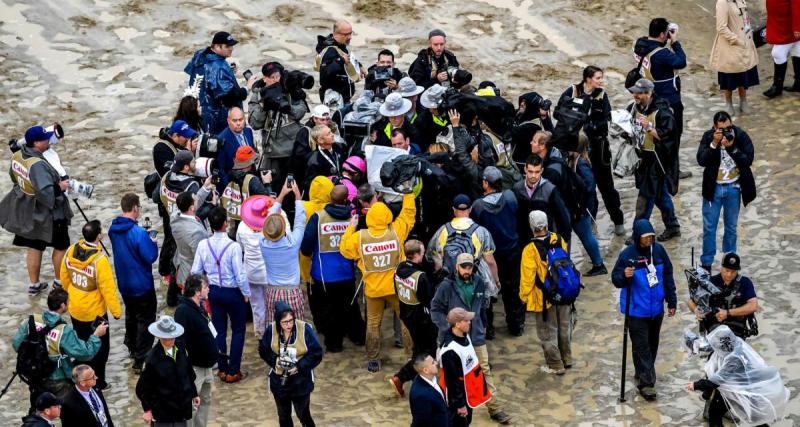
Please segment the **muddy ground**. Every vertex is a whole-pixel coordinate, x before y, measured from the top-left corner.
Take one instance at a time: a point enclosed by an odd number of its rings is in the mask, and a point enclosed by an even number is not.
[[[713,37],[713,2],[623,0],[498,0],[464,1],[398,0],[394,2],[314,0],[288,2],[231,0],[223,3],[200,0],[170,2],[162,0],[96,1],[71,0],[22,2],[0,1],[0,138],[19,137],[30,124],[62,122],[69,136],[58,149],[71,177],[97,184],[92,201],[80,201],[89,216],[107,224],[117,215],[119,198],[127,191],[142,192],[142,178],[151,171],[150,151],[158,128],[169,123],[186,81],[182,69],[194,50],[207,44],[215,30],[229,30],[241,41],[232,58],[245,70],[274,59],[311,73],[316,35],[329,33],[334,18],[348,17],[354,24],[353,50],[368,63],[383,46],[396,52],[398,65],[406,70],[434,26],[447,31],[449,47],[478,80],[492,80],[514,101],[520,93],[534,89],[555,100],[568,84],[579,81],[581,68],[591,63],[607,69],[607,86],[614,108],[624,107],[630,97],[621,86],[623,76],[634,64],[629,51],[634,40],[645,33],[650,18],[659,15],[679,23],[690,64],[683,77],[686,128],[681,153],[682,166],[695,176],[681,182],[681,192],[675,201],[684,236],[666,244],[675,267],[680,302],[689,297],[681,271],[690,264],[690,247],[701,247],[700,183],[702,171],[694,160],[697,142],[721,103],[707,59]],[[606,277],[590,278],[578,304],[580,316],[574,339],[575,368],[561,378],[542,373],[543,358],[531,322],[524,337],[512,339],[500,325],[497,338],[488,347],[499,389],[498,396],[518,425],[700,425],[701,398],[684,390],[684,383],[701,376],[701,361],[685,358],[678,346],[683,329],[694,324],[682,301],[677,318],[665,320],[658,362],[658,402],[646,403],[629,391],[628,404],[617,404],[622,321],[617,309],[618,294]],[[754,167],[759,197],[740,213],[739,247],[746,273],[755,281],[762,308],[758,314],[761,334],[750,341],[769,363],[779,367],[792,397],[783,426],[800,423],[797,305],[800,301],[800,231],[796,223],[800,206],[800,157],[792,144],[800,133],[800,96],[793,93],[769,102],[760,95],[772,78],[769,48],[760,49],[762,84],[750,94],[754,112],[735,121],[752,135],[756,148]],[[363,350],[346,345],[345,353],[326,355],[317,372],[317,384],[311,407],[318,425],[355,426],[406,426],[410,420],[407,400],[393,396],[386,380],[403,361],[402,351],[392,348],[385,321],[384,368],[379,374],[367,374]],[[243,368],[252,375],[240,385],[215,384],[211,426],[277,426],[274,404],[266,387],[266,365],[258,358],[252,333],[248,335]],[[12,235],[0,232],[0,378],[9,378],[15,362],[10,340],[22,317],[44,306],[45,297],[27,297],[23,250],[11,246]],[[122,344],[122,321],[112,321],[112,350],[107,373],[113,386],[106,394],[116,426],[140,425],[141,409],[132,391],[136,380]],[[0,401],[0,425],[17,425],[27,406],[27,390],[17,381]],[[597,231],[607,264],[612,264],[624,243],[613,235],[607,214],[599,214]],[[629,228],[636,196],[631,180],[618,181]],[[753,22],[763,22],[763,1],[751,5]],[[475,425],[492,425],[485,410],[476,410]],[[588,267],[578,245],[573,253],[582,270]],[[155,206],[145,201],[146,215],[158,219]],[[159,312],[171,312],[163,304],[163,288],[159,287]],[[72,237],[78,237],[81,219],[72,224]],[[45,263],[43,279],[52,279],[52,269]],[[0,192],[5,193],[12,183],[2,178]]]

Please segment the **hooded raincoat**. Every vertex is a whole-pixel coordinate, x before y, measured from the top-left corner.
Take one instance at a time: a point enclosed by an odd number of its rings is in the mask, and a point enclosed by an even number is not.
[[[118,319],[122,317],[122,312],[113,273],[108,259],[98,245],[90,244],[82,239],[67,250],[64,260],[61,265],[60,274],[62,281],[62,287],[69,293],[69,313],[73,318],[83,322],[92,322],[99,316],[105,316],[110,310],[114,318]]]
[[[309,201],[302,202],[306,213],[306,222],[308,222],[314,214],[325,207],[330,201],[330,194],[334,186],[333,182],[325,176],[317,176],[311,183],[309,191]],[[300,257],[300,269],[302,281],[308,283],[310,279],[311,260],[309,256],[305,256],[301,252]]]

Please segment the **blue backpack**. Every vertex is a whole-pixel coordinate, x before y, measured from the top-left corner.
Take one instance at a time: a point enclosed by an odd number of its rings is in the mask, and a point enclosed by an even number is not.
[[[573,304],[579,295],[582,287],[580,273],[575,267],[568,253],[561,246],[562,238],[551,232],[548,242],[536,239],[532,240],[537,249],[542,260],[547,262],[547,273],[543,283],[537,283],[547,301],[556,305],[568,305]]]

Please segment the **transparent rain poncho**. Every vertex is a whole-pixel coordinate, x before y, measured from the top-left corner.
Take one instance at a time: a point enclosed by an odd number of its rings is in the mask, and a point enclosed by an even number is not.
[[[777,368],[767,366],[762,358],[743,340],[735,335],[727,326],[721,325],[706,336],[714,352],[705,365],[704,369],[708,379],[718,385],[718,389],[738,423],[751,424],[755,425],[776,422],[782,418],[789,396],[789,391],[784,385]]]

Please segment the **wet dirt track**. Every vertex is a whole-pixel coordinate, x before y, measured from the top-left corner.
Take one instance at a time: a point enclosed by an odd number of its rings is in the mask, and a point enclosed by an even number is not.
[[[479,80],[493,80],[511,100],[524,91],[537,90],[555,101],[567,85],[579,80],[582,67],[590,63],[606,68],[606,85],[614,108],[621,108],[630,101],[621,84],[622,76],[634,65],[629,52],[634,39],[645,33],[650,16],[662,15],[682,25],[680,35],[691,62],[683,77],[686,128],[681,153],[682,166],[695,176],[683,182],[675,203],[684,236],[666,244],[675,267],[679,296],[679,316],[665,321],[658,361],[658,402],[646,403],[629,391],[627,405],[617,404],[622,322],[617,310],[618,295],[606,277],[590,278],[578,304],[579,318],[574,337],[575,367],[562,378],[542,373],[543,359],[531,318],[524,337],[509,338],[498,310],[498,338],[488,344],[499,397],[518,425],[701,425],[702,399],[683,390],[685,383],[700,376],[701,361],[686,359],[679,349],[679,336],[692,321],[684,302],[688,296],[682,270],[689,265],[690,246],[701,247],[700,183],[702,171],[694,160],[698,138],[710,125],[711,113],[723,106],[706,61],[713,38],[713,1],[492,0],[466,1],[399,0],[395,2],[308,0],[291,2],[230,0],[224,4],[203,0],[175,3],[162,0],[96,1],[75,0],[20,2],[0,0],[0,125],[3,140],[21,135],[30,124],[60,121],[68,131],[66,142],[57,147],[70,176],[97,184],[93,200],[81,202],[88,215],[107,224],[117,215],[119,198],[127,191],[141,192],[142,180],[152,167],[150,152],[158,128],[169,123],[184,87],[183,67],[195,49],[207,44],[215,30],[230,30],[239,41],[233,57],[243,71],[273,59],[311,73],[316,34],[327,34],[334,18],[346,16],[354,23],[353,49],[367,64],[382,46],[397,52],[397,65],[405,70],[424,43],[428,29],[439,27],[448,33],[448,46]],[[759,95],[771,81],[771,63],[768,47],[760,49],[761,84],[749,96],[754,112],[735,121],[751,135],[756,148],[755,172],[759,197],[740,213],[739,247],[746,273],[755,281],[762,309],[758,313],[761,335],[750,341],[769,363],[779,367],[792,396],[784,426],[800,423],[797,305],[800,301],[800,230],[796,222],[800,208],[800,158],[794,144],[800,132],[800,96],[791,93],[769,102]],[[386,380],[403,362],[402,351],[391,347],[389,316],[384,321],[384,368],[377,375],[366,372],[363,350],[346,343],[344,353],[326,355],[319,368],[311,407],[320,426],[396,426],[410,423],[407,399],[395,398]],[[266,367],[257,355],[255,338],[250,327],[242,367],[252,375],[239,385],[215,384],[210,426],[277,426],[274,404],[266,386]],[[11,338],[23,316],[44,306],[46,297],[27,297],[24,251],[11,246],[12,235],[0,234],[0,382],[11,376],[14,360]],[[107,373],[113,386],[106,394],[116,426],[141,425],[141,409],[133,391],[135,382],[123,343],[123,321],[111,321],[112,349]],[[0,402],[0,425],[17,425],[27,406],[27,389],[16,381]],[[602,209],[598,219],[598,238],[609,269],[622,247],[622,238],[612,238],[611,223]],[[629,230],[636,194],[631,181],[618,181]],[[482,408],[474,416],[474,426],[493,425]],[[761,21],[763,7],[751,1],[752,20]],[[588,268],[578,244],[573,254],[582,271]],[[144,201],[145,215],[158,219],[154,204]],[[159,287],[159,312],[169,312],[163,302],[164,289]],[[75,218],[71,230],[75,241],[82,219]],[[45,261],[42,279],[52,279],[52,271]],[[11,181],[0,178],[0,192],[6,193]],[[664,228],[655,213],[653,222],[659,232]],[[630,367],[628,390],[633,387]]]

